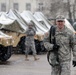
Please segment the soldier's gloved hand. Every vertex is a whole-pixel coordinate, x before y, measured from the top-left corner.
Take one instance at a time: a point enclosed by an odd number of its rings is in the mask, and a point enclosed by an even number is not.
[[[54,51],[55,49],[59,49],[60,46],[56,44],[55,43],[53,47]]]
[[[76,65],[76,61],[73,61],[72,63],[74,68]]]

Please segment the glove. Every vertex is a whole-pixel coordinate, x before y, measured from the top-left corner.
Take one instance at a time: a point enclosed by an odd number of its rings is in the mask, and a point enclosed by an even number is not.
[[[56,44],[53,46],[53,50],[57,50],[56,51],[60,48],[60,46]]]
[[[73,63],[73,67],[75,67],[76,65],[76,61],[73,61],[72,65]]]

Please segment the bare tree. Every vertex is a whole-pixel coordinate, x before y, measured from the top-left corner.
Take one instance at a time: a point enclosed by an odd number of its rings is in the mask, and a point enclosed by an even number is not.
[[[72,11],[70,1],[71,0],[67,0],[67,4],[68,8],[67,6],[68,12],[68,16],[71,22],[72,22],[72,14],[71,9]]]
[[[76,10],[75,6],[75,2],[74,1],[72,5],[71,2],[71,0],[67,0],[68,1],[64,2],[65,0],[52,0],[50,12],[53,18],[54,18],[59,14],[66,16],[66,18],[68,18],[72,23],[74,21],[75,17],[75,8]],[[73,0],[75,1],[76,1],[76,0]]]
[[[69,18],[73,24],[74,20],[75,22],[75,16],[76,12],[75,14],[76,10],[76,6],[75,3],[76,5],[76,0],[73,0],[73,1],[72,5],[70,2],[72,1],[68,0],[67,0],[68,10],[68,14]]]
[[[74,0],[73,7],[73,13],[72,11],[73,15],[73,20],[74,22],[76,18],[74,17],[76,17],[75,13],[76,15],[76,7],[75,3],[76,5],[76,0]]]
[[[52,15],[54,19],[59,14],[65,15],[67,13],[65,12],[66,11],[66,7],[68,7],[66,6],[66,3],[63,3],[63,1],[62,0],[57,0],[57,1],[54,0],[54,2],[51,3],[51,9],[50,12]],[[65,13],[65,14],[64,13]]]

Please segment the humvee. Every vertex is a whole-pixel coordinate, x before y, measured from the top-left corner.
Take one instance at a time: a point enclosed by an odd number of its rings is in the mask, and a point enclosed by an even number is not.
[[[11,49],[12,51],[12,44],[11,46],[12,42],[12,37],[9,36],[5,34],[0,31],[1,32],[0,35],[0,61],[4,61],[8,60],[11,56],[12,52]],[[1,35],[1,33],[2,33],[2,34]]]
[[[7,37],[3,38],[4,37],[0,38],[0,61],[4,61],[8,60],[11,56],[13,52],[15,46],[17,48],[19,44],[20,39],[22,36],[25,37],[25,35],[20,33],[22,31],[23,33],[23,28],[21,26],[21,22],[19,22],[19,21],[8,16],[4,13],[3,12],[0,16],[0,31],[6,34],[7,35],[13,37],[11,38],[5,38]],[[11,15],[12,15],[12,14],[11,13]],[[2,33],[2,35],[3,35],[3,34]],[[22,42],[21,43],[22,45]]]
[[[2,19],[2,22],[0,24],[0,30],[4,33],[12,37],[12,39],[8,39],[8,43],[9,43],[8,45],[7,43],[4,39],[2,42],[4,43],[2,43],[0,48],[1,48],[0,52],[1,50],[1,55],[0,58],[1,56],[0,60],[2,61],[5,61],[9,59],[11,57],[12,53],[16,53],[14,52],[19,53],[21,51],[23,53],[24,53],[25,47],[25,40],[26,36],[24,32],[28,26],[27,27],[26,21],[22,18],[20,16],[16,11],[10,11],[7,16],[5,14],[4,17],[5,17],[3,21]],[[38,25],[36,26],[37,28],[40,32],[41,33],[43,33],[47,30],[45,29],[43,27],[42,28],[38,22],[36,22],[36,21],[33,17],[32,19],[34,19],[33,21]],[[35,39],[36,46],[39,46],[40,47],[38,43],[42,42],[41,43],[43,46],[42,39],[41,37],[44,37],[40,35],[39,37],[39,35],[37,36],[36,34]],[[8,22],[9,23],[6,22],[7,20]],[[39,48],[38,50],[40,50]]]

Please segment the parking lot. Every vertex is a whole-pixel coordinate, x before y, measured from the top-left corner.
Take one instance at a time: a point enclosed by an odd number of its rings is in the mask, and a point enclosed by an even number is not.
[[[46,54],[42,55],[38,55],[38,56],[40,59],[41,60],[35,61],[34,60],[33,56],[30,55],[29,57],[29,61],[25,61],[25,56],[23,55],[17,54],[15,55],[16,54],[12,55],[12,57],[6,62],[0,62],[0,75],[51,75],[51,68],[47,61],[46,56]],[[72,75],[76,75],[76,68],[72,68]]]

